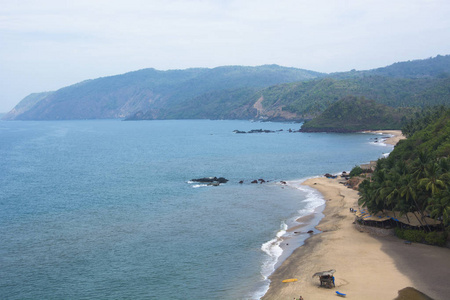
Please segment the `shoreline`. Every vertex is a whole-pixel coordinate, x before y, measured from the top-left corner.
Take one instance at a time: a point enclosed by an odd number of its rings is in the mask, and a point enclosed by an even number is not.
[[[261,292],[261,290],[255,291],[250,299],[260,299],[268,292],[270,285],[270,276],[283,264],[285,260],[289,258],[295,250],[304,245],[307,239],[311,238],[310,230],[314,234],[321,233],[316,227],[323,217],[323,211],[325,207],[325,203],[320,192],[312,188],[307,187],[302,183],[309,178],[299,180],[287,181],[285,187],[301,191],[307,193],[306,197],[312,205],[307,205],[303,208],[303,212],[294,218],[289,222],[282,221],[286,227],[279,230],[274,238],[263,244],[261,249],[274,259],[270,264],[273,268],[269,273],[262,271],[261,274],[266,279],[262,280],[267,283]],[[282,251],[278,254],[272,249],[277,248]]]
[[[395,146],[400,140],[406,139],[406,137],[402,134],[401,130],[376,130],[374,131],[363,131],[363,133],[379,134],[384,135],[389,135],[389,137],[383,141],[384,143]]]
[[[348,209],[356,206],[358,196],[356,191],[349,189],[340,183],[342,179],[328,179],[323,177],[306,180],[303,184],[316,189],[322,194],[326,202],[326,206],[323,212],[325,216],[316,227],[322,233],[314,235],[305,241],[304,245],[296,249],[270,277],[271,283],[268,291],[261,300],[297,298],[301,295],[305,300],[312,299],[328,299],[335,296],[337,291],[350,295],[355,299],[394,299],[397,295],[398,290],[413,285],[411,281],[397,270],[394,260],[381,250],[382,243],[368,234],[358,232],[353,225],[354,215]],[[332,269],[336,270],[335,276],[336,288],[330,289],[320,288],[318,278],[311,278],[314,273]],[[281,281],[288,278],[298,278],[297,282],[285,284]]]
[[[435,293],[436,287],[432,281],[428,285],[424,284],[423,277],[435,273],[436,267],[430,270],[431,263],[419,264],[417,260],[427,261],[422,251],[417,251],[412,259],[401,255],[406,250],[412,250],[403,241],[393,237],[376,237],[358,231],[353,224],[354,216],[349,209],[357,207],[358,192],[344,186],[341,179],[329,179],[322,177],[308,179],[302,183],[320,192],[326,202],[324,212],[324,216],[316,227],[322,233],[313,235],[305,241],[303,245],[294,250],[269,277],[271,281],[269,289],[261,299],[265,300],[278,299],[289,299],[302,297],[306,300],[311,299],[329,299],[336,296],[336,291],[342,292],[354,299],[395,299],[398,295],[398,291],[407,287],[414,287],[436,299],[444,299],[444,295],[450,293],[450,287],[446,290]],[[314,273],[332,269],[336,270],[335,277],[336,287],[331,289],[319,288],[319,278],[311,278]],[[382,142],[394,145],[403,138],[400,131],[373,131],[369,133],[393,135]],[[450,250],[423,245],[417,245],[427,247],[428,251],[435,253],[439,252],[440,258],[445,259],[450,263]],[[420,267],[414,275],[404,270],[412,270],[417,263]],[[282,283],[282,279],[297,278],[298,282]],[[448,278],[449,274],[445,274],[443,278]]]

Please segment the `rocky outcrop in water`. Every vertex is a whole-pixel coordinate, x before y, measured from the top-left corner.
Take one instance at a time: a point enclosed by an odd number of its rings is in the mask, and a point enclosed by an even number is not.
[[[273,133],[277,131],[259,129],[252,129],[252,130],[245,132],[247,131],[235,130],[233,132],[241,134],[250,133]],[[283,129],[279,130],[278,131],[283,131]]]
[[[230,181],[223,177],[203,177],[205,178],[192,179],[190,180],[194,182],[209,183],[215,183],[213,182],[221,183],[225,183]]]

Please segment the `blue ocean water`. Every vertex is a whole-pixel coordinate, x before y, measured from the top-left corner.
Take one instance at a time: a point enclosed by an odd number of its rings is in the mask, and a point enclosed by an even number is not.
[[[284,233],[287,226],[294,225],[297,218],[322,204],[319,196],[310,190],[299,187],[299,180],[312,176],[349,170],[355,165],[375,159],[392,148],[371,143],[373,136],[365,134],[288,133],[288,128],[299,129],[299,124],[240,121],[184,120],[126,122],[115,120],[88,120],[80,121],[0,122],[0,299],[256,299],[263,295],[268,285],[267,278],[281,253],[276,236]],[[231,181],[216,187],[190,182],[191,178],[222,176]],[[232,130],[259,129],[282,130],[276,133],[236,134]],[[250,184],[251,180],[261,178],[271,181],[264,184]],[[280,180],[290,180],[289,186],[279,185]]]

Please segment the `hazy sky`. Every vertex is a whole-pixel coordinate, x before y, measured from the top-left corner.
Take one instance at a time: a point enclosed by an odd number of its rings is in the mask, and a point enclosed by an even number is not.
[[[369,69],[388,65],[398,61],[427,58],[432,56],[450,54],[450,0],[356,0],[342,1],[320,0],[260,0],[256,1],[198,0],[189,1],[155,0],[52,0],[20,1],[0,0],[0,112],[10,111],[23,97],[31,93],[54,90],[83,80],[118,74],[150,67],[163,70],[196,67],[213,67],[225,65],[251,65],[276,64],[325,72]]]

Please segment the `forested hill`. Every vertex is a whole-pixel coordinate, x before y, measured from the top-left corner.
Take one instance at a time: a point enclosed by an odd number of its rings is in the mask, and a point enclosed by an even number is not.
[[[162,71],[147,69],[120,75],[90,80],[49,93],[31,95],[18,104],[4,119],[38,120],[58,119],[126,118],[131,120],[150,119],[247,119],[270,120],[294,120],[299,121],[317,116],[333,103],[349,95],[371,99],[378,103],[393,107],[418,107],[450,103],[450,54],[427,59],[396,63],[390,66],[366,71],[353,71],[340,73],[326,74],[299,69],[270,65],[255,67],[230,66],[211,69],[194,69]]]
[[[302,132],[354,132],[364,130],[374,130],[401,129],[403,124],[411,114],[410,109],[402,108],[393,108],[362,97],[348,96],[332,104],[318,117],[304,124],[301,129]]]
[[[284,111],[289,112],[307,119],[322,112],[333,103],[340,99],[349,95],[358,96],[362,96],[374,100],[379,103],[394,107],[420,107],[429,105],[450,104],[450,77],[436,78],[396,78],[377,76],[367,76],[362,77],[348,78],[342,79],[328,78],[275,86],[264,89],[260,92],[264,98],[263,105],[267,111],[275,110],[281,106]]]
[[[445,77],[450,75],[450,62],[449,55],[441,56],[443,55],[439,55],[426,59],[422,59],[398,62],[391,65],[370,70],[366,70],[358,71],[354,70],[347,72],[333,73],[329,75],[334,78],[346,78],[370,76],[379,76],[395,78],[422,78]]]
[[[411,121],[405,133],[410,137],[399,142],[389,156],[378,160],[376,169],[369,180],[364,180],[359,189],[361,197],[358,204],[365,206],[373,213],[384,210],[398,211],[403,214],[409,212],[418,212],[422,217],[430,214],[432,218],[443,221],[443,226],[450,226],[450,108],[438,107],[430,113],[426,113],[421,117]],[[445,237],[441,243],[445,245]]]
[[[31,107],[27,105],[28,109],[24,110],[18,107],[25,107],[22,102],[4,118],[8,119],[31,120],[66,119],[122,118],[137,112],[149,113],[149,118],[166,118],[161,112],[170,111],[171,107],[177,106],[184,102],[209,93],[244,88],[261,88],[282,83],[312,79],[325,75],[320,73],[301,69],[290,68],[273,65],[266,65],[257,67],[229,66],[210,69],[201,68],[195,69],[161,71],[153,69],[146,69],[115,76],[105,77],[86,81],[66,87],[51,93],[41,94],[31,97],[35,100]],[[29,102],[29,96],[23,101]]]
[[[370,75],[374,75],[394,77],[401,78],[414,78],[435,77],[439,77],[446,76],[450,75],[450,60],[448,55],[446,56],[437,55],[436,57],[423,60],[417,60],[402,62],[398,62],[391,65],[387,67],[379,68],[369,71]],[[362,72],[363,74],[366,72]]]

